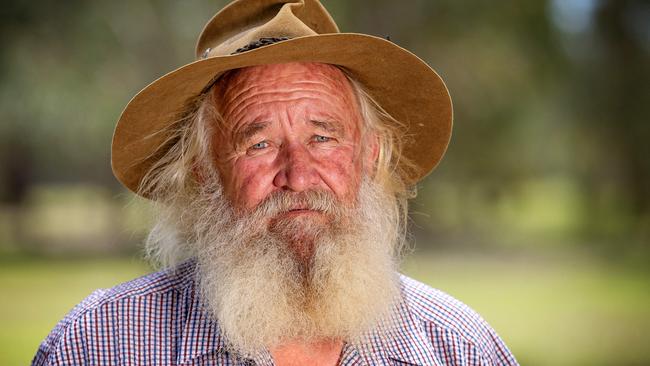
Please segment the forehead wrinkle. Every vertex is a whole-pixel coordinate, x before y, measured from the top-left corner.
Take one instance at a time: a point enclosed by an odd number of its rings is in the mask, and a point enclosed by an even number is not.
[[[326,79],[332,82],[340,85],[345,84],[349,84],[347,79],[341,70],[332,65],[324,64],[308,64],[294,63],[293,67],[283,67],[279,70],[275,70],[282,66],[287,66],[290,64],[267,65],[250,67],[236,70],[231,76],[229,80],[234,82],[234,86],[251,78],[261,80],[280,80],[290,78],[296,75],[304,75],[308,79],[312,80],[317,79]]]
[[[298,81],[292,81],[289,83],[309,83],[320,84],[332,90],[336,94],[340,94],[340,90],[347,90],[349,95],[352,90],[351,85],[341,70],[332,65],[322,64],[312,64],[320,66],[317,68],[299,64],[300,66],[288,70],[285,69],[280,72],[273,73],[265,69],[278,65],[271,65],[252,67],[237,70],[225,80],[226,84],[222,86],[223,93],[223,97],[234,98],[238,98],[251,87],[243,88],[242,92],[232,96],[229,95],[232,90],[237,90],[239,86],[253,79],[252,86],[271,81],[270,86],[274,86],[286,79],[289,79],[296,75],[304,75],[305,79]]]
[[[252,67],[236,70],[225,79],[223,83],[218,86],[215,94],[221,99],[218,103],[224,119],[241,118],[244,113],[255,105],[276,102],[290,102],[294,100],[298,103],[303,99],[313,98],[315,102],[325,104],[325,110],[320,111],[326,113],[331,112],[335,114],[335,119],[346,119],[350,117],[357,120],[360,116],[358,103],[351,84],[342,71],[334,66],[325,64],[299,64],[295,67],[286,67],[286,65],[269,65]],[[308,96],[303,98],[291,98],[292,94],[304,92]],[[240,124],[240,119],[229,122],[230,127]]]
[[[243,105],[242,108],[235,110],[231,116],[231,120],[235,126],[244,124],[253,123],[257,121],[266,121],[266,118],[258,118],[260,113],[254,115],[247,119],[244,118],[245,114],[248,109],[247,105]],[[322,116],[328,117],[328,120],[331,119],[337,120],[342,123],[346,118],[344,110],[329,102],[325,101],[326,107],[329,106],[325,111],[321,112]],[[261,103],[255,102],[249,102],[248,105],[253,104],[261,105],[269,103],[288,101],[294,101],[299,104],[301,100],[310,100],[314,98],[303,97],[301,98],[293,98],[285,100],[283,98]],[[284,112],[288,114],[288,110]]]
[[[324,100],[328,98],[318,98],[319,95],[323,95],[324,93],[315,89],[295,88],[279,91],[275,90],[261,91],[253,91],[242,96],[245,92],[240,94],[240,97],[226,100],[223,113],[226,115],[231,114],[242,108],[242,104],[248,107],[251,103],[261,103],[277,101],[290,101],[295,94],[305,94],[314,98],[315,99]],[[345,99],[333,94],[327,94],[329,98],[335,99],[339,102],[344,104],[347,102]]]
[[[338,113],[344,113],[345,109],[352,101],[347,101],[339,96],[332,96],[332,98],[319,98],[317,93],[308,93],[304,95],[305,90],[301,89],[297,89],[292,91],[288,91],[280,93],[271,91],[256,94],[256,96],[263,97],[269,95],[275,96],[271,98],[244,98],[233,103],[229,103],[225,112],[225,116],[234,116],[239,117],[243,111],[247,110],[253,105],[262,105],[272,103],[278,103],[289,102],[300,103],[304,101],[314,100],[313,104],[324,104],[329,108],[333,109]],[[352,111],[356,110],[353,106]]]
[[[237,85],[229,86],[223,96],[223,100],[227,102],[227,104],[224,112],[228,113],[232,104],[236,105],[238,100],[247,99],[254,97],[268,95],[266,94],[301,92],[310,92],[321,93],[337,99],[343,103],[348,102],[340,92],[340,89],[322,81],[312,81],[302,80],[300,81],[293,81],[278,87],[279,82],[269,85],[260,85],[261,82],[253,83],[245,88],[237,89]],[[323,90],[316,87],[318,85],[324,87]],[[237,91],[234,95],[232,90]]]

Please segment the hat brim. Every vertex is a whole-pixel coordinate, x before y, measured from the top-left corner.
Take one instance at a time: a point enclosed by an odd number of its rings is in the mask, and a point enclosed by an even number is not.
[[[369,35],[349,33],[336,33],[295,38],[235,55],[219,56],[196,61],[179,68],[161,77],[140,91],[126,106],[117,123],[112,140],[112,169],[119,181],[132,191],[137,193],[140,181],[159,156],[159,149],[167,137],[158,132],[174,122],[188,101],[200,94],[217,75],[229,70],[259,65],[295,62],[316,62],[337,65],[346,69],[365,87],[367,91],[391,116],[404,125],[407,141],[402,154],[415,165],[415,170],[407,179],[409,184],[414,184],[429,173],[438,164],[445,152],[451,136],[453,114],[450,95],[441,77],[417,56],[387,40]]]

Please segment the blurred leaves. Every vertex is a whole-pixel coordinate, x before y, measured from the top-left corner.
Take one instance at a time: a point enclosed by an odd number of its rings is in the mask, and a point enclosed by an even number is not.
[[[445,160],[433,174],[421,183],[421,192],[412,209],[420,245],[443,242],[452,237],[476,236],[483,246],[505,241],[518,242],[522,236],[554,241],[599,245],[608,252],[650,252],[650,151],[648,123],[649,101],[650,4],[642,0],[566,0],[504,1],[412,0],[407,3],[384,0],[323,0],[343,31],[360,32],[386,37],[420,55],[446,79],[455,104],[454,136]],[[113,127],[123,107],[136,92],[159,76],[193,60],[195,39],[204,24],[226,1],[163,1],[95,2],[42,0],[9,2],[0,9],[0,184],[0,198],[12,207],[20,207],[39,185],[80,184],[107,187],[113,195],[122,191],[110,172],[110,141]]]

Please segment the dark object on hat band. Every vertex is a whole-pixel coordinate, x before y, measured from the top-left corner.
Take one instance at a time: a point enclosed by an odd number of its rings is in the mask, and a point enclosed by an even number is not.
[[[282,41],[289,40],[289,37],[263,37],[256,41],[254,41],[245,46],[238,49],[232,53],[232,55],[241,53],[252,50],[257,48],[275,43]]]

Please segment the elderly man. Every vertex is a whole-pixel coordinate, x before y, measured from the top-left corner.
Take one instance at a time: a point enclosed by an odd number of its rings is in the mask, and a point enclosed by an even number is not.
[[[222,9],[206,26],[196,48],[200,59],[159,79],[139,93],[124,110],[114,133],[112,164],[117,178],[128,188],[154,202],[159,214],[147,242],[150,258],[165,268],[159,272],[107,290],[96,291],[62,320],[42,344],[33,362],[37,365],[455,365],[513,365],[517,363],[499,337],[475,312],[451,297],[397,273],[397,264],[405,233],[408,199],[414,194],[412,187],[439,162],[451,136],[451,104],[447,90],[437,74],[414,55],[386,40],[365,35],[339,33],[335,23],[317,0],[239,0]]]

